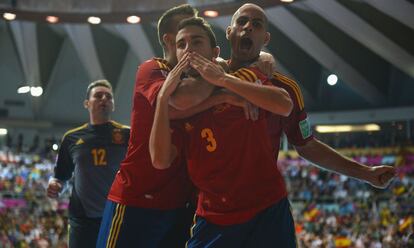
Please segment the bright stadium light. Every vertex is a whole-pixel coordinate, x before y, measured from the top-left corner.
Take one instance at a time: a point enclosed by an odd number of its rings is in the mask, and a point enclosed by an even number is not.
[[[57,23],[59,20],[60,19],[56,16],[47,16],[46,19],[46,21],[52,24]]]
[[[317,125],[316,128],[315,128],[317,132],[322,133],[330,133],[349,132],[355,132],[374,131],[380,131],[381,129],[379,125],[377,124],[367,124],[363,125]]]
[[[88,18],[88,22],[92,24],[97,24],[101,23],[101,19],[99,17],[91,16],[89,17]]]
[[[9,21],[11,21],[15,19],[16,18],[16,14],[12,13],[5,12],[3,15],[3,18]]]
[[[281,2],[284,2],[289,3],[295,1],[293,0],[281,0]]]
[[[26,86],[21,86],[17,89],[17,93],[20,94],[24,94],[30,92],[30,86],[24,85]]]
[[[0,136],[2,136],[7,135],[8,131],[6,128],[0,128]]]
[[[126,19],[128,23],[132,24],[136,24],[140,22],[141,20],[142,19],[138,16],[133,15],[133,16],[126,17],[128,18]]]
[[[57,144],[53,144],[52,147],[53,150],[56,151],[58,150],[58,145]]]
[[[337,83],[338,79],[338,77],[334,74],[330,74],[332,75],[329,75],[327,79],[327,83],[332,86],[333,86]]]
[[[30,88],[30,92],[32,96],[37,97],[41,96],[43,93],[43,88],[40,86],[36,86],[38,87],[32,87]]]
[[[204,16],[212,18],[217,17],[219,14],[219,12],[214,10],[208,10],[204,11]]]

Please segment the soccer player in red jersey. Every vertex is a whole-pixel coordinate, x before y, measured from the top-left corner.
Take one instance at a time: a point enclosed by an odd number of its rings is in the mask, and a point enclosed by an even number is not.
[[[267,78],[255,68],[242,68],[231,75],[226,73],[210,60],[217,55],[215,44],[212,40],[212,30],[200,19],[189,19],[180,23],[177,39],[177,56],[180,60],[179,65],[170,74],[171,78],[166,80],[157,99],[156,114],[151,137],[169,137],[168,106],[169,97],[181,79],[180,75],[183,70],[191,77],[201,76],[210,82],[234,91],[261,108],[257,121],[246,120],[241,109],[227,105],[218,106],[210,109],[191,118],[184,124],[188,137],[186,154],[190,176],[199,192],[197,211],[197,222],[192,239],[188,242],[189,247],[203,247],[209,244],[219,247],[239,247],[247,243],[247,234],[254,230],[257,221],[262,222],[272,216],[282,204],[285,211],[289,211],[283,179],[277,169],[267,129],[267,118],[270,112],[285,116],[289,115],[292,105],[290,98],[285,90],[271,85]],[[287,222],[293,230],[293,218],[289,214],[287,220],[280,218],[270,218],[271,224],[261,224],[267,232],[258,233],[257,239],[263,234],[278,230],[282,233]],[[174,148],[169,147],[170,142],[153,138],[160,143],[150,147],[151,154],[156,157],[159,150],[170,151],[162,155],[167,160],[174,157]],[[188,70],[188,64],[182,61],[186,59],[190,60],[191,67],[197,69]],[[272,228],[274,223],[279,223],[279,229]],[[283,199],[283,203],[273,207],[274,203],[279,203]],[[291,242],[295,242],[293,233]],[[267,39],[263,34],[262,39]],[[260,218],[256,217],[260,212]]]
[[[278,150],[281,132],[285,132],[288,137],[289,142],[293,144],[298,152],[302,157],[323,168],[365,181],[378,188],[385,188],[394,177],[395,171],[391,166],[378,166],[370,167],[360,164],[341,155],[333,149],[313,137],[304,107],[303,97],[298,84],[293,80],[275,71],[271,80],[274,85],[285,89],[290,95],[293,102],[293,109],[291,113],[288,117],[273,115],[270,119],[268,126],[272,142],[277,152]],[[238,9],[233,16],[231,25],[227,29],[227,37],[231,44],[232,51],[231,60],[229,64],[230,70],[236,70],[257,58],[257,51],[255,39],[255,20],[262,19],[267,24],[267,19],[262,8],[254,4],[245,4]]]
[[[131,115],[131,134],[127,154],[121,165],[110,190],[100,230],[97,247],[159,247],[170,231],[178,225],[190,196],[192,187],[187,175],[185,163],[179,155],[171,167],[167,170],[161,171],[154,168],[148,151],[149,136],[154,114],[155,100],[161,86],[170,70],[177,62],[175,52],[175,45],[176,25],[182,19],[191,17],[197,14],[195,9],[188,5],[182,5],[166,11],[160,19],[158,26],[160,42],[164,50],[164,59],[154,58],[141,64],[137,72],[133,100],[133,107]],[[173,141],[181,148],[179,130],[173,129],[173,136],[179,137]],[[169,243],[168,246],[182,246],[184,237],[175,237],[177,243]],[[171,112],[172,118],[180,117],[183,112]],[[200,94],[193,94],[197,99],[192,98],[190,102],[196,103]],[[177,99],[180,99],[180,95],[176,95]],[[178,232],[176,236],[182,235]]]
[[[192,118],[184,125],[188,134],[187,155],[190,178],[200,190],[196,222],[188,247],[204,247],[208,245],[216,247],[296,247],[293,219],[290,212],[283,181],[275,166],[274,154],[280,144],[274,141],[279,139],[282,131],[286,132],[289,139],[303,157],[328,169],[363,180],[377,187],[385,187],[394,175],[394,168],[387,166],[368,167],[346,158],[317,140],[312,136],[303,106],[303,101],[297,84],[277,72],[272,79],[274,85],[283,86],[293,99],[294,107],[292,112],[280,112],[282,104],[271,97],[255,98],[254,87],[262,89],[261,93],[270,86],[262,86],[255,84],[243,84],[223,72],[208,60],[192,52],[189,58],[191,67],[197,70],[203,78],[213,84],[224,87],[238,94],[267,111],[262,110],[258,122],[242,121],[232,107],[213,108]],[[231,25],[226,31],[232,47],[232,57],[229,65],[231,70],[237,71],[232,75],[266,84],[265,79],[252,68],[241,68],[253,62],[258,58],[261,47],[269,41],[270,35],[266,32],[267,20],[263,10],[255,4],[245,4],[233,16]],[[158,104],[156,112],[160,114],[156,117],[151,136],[161,129],[165,136],[169,126],[164,109],[169,95],[181,79],[177,77],[163,86],[165,94],[157,99]],[[173,159],[171,143],[149,148],[153,156],[162,156]],[[180,30],[177,36],[178,41],[182,31],[186,33],[185,28]],[[180,48],[177,41],[177,56]],[[276,117],[268,112],[277,113]],[[165,163],[166,168],[170,163]]]
[[[183,19],[195,16],[197,13],[195,9],[188,5],[180,5],[165,12],[161,17],[158,23],[158,37],[164,51],[164,59],[154,58],[141,64],[137,73],[133,101],[133,109],[131,115],[131,136],[126,157],[123,161],[110,190],[98,240],[97,247],[183,247],[187,238],[192,217],[191,209],[186,208],[193,188],[188,178],[185,163],[180,154],[182,136],[176,122],[172,123],[173,141],[177,148],[176,153],[177,157],[168,170],[157,170],[151,165],[160,163],[156,160],[152,161],[148,150],[150,131],[154,116],[155,100],[164,81],[172,68],[177,64],[175,42],[178,22]],[[245,101],[237,96],[223,93],[210,95],[214,87],[205,82],[188,81],[180,87],[171,98],[169,114],[171,119],[177,119],[189,116],[217,104],[225,102],[244,107],[245,111],[249,110]],[[190,214],[189,222],[185,219],[189,212]]]

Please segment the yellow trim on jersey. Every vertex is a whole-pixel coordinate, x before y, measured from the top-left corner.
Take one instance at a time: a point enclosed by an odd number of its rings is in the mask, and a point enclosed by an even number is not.
[[[155,58],[155,60],[158,64],[160,68],[166,70],[170,71],[171,69],[167,63],[168,62],[160,58]]]
[[[87,128],[88,124],[89,123],[87,123],[83,124],[83,125],[69,130],[63,135],[62,140],[68,135],[72,133],[82,129]]]
[[[117,204],[114,216],[112,222],[110,230],[109,238],[108,236],[106,248],[111,248],[116,247],[116,243],[118,239],[119,233],[123,220],[126,206],[125,205]]]
[[[298,104],[299,104],[299,108],[301,111],[304,107],[304,103],[303,96],[300,89],[299,85],[293,80],[277,72],[273,74],[273,77],[277,80],[289,86],[294,92],[296,96]]]
[[[252,81],[250,82],[256,82],[258,78],[254,72],[249,69],[245,68],[241,68],[240,70],[250,75],[251,78],[252,76]]]
[[[244,77],[246,76],[244,75],[238,71],[235,72],[231,74],[235,76],[236,76],[236,77],[246,81],[249,81],[248,78]]]
[[[193,231],[194,227],[195,229],[196,223],[196,216],[197,218],[196,214],[194,214],[193,219],[193,224],[190,229],[190,238],[192,238],[194,236]],[[185,244],[185,248],[189,247],[188,246],[188,240]]]
[[[155,60],[160,68],[162,69],[166,69],[165,68],[164,64],[157,60]]]
[[[116,127],[116,128],[125,129],[130,129],[130,126],[124,125],[115,121],[111,120],[110,123],[111,121],[112,125]]]
[[[247,79],[246,81],[250,82],[254,82],[254,78],[247,72],[243,70],[240,69],[238,72],[243,75],[245,75],[243,76]]]

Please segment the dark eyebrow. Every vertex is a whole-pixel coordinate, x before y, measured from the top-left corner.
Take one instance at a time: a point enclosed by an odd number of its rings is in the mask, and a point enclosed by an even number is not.
[[[263,23],[264,23],[264,20],[260,18],[255,18],[251,21],[257,21]]]
[[[238,21],[236,20],[248,19],[248,17],[246,16],[240,16],[235,20]]]
[[[191,35],[191,37],[190,35],[191,39],[203,38],[205,36],[199,35]],[[178,43],[183,42],[184,38],[179,39],[181,40],[176,41],[176,43]]]
[[[192,40],[193,39],[202,38],[205,36],[199,35],[191,35]]]
[[[266,21],[261,18],[254,18],[250,21],[255,21],[263,23],[266,23],[264,22]],[[249,19],[249,17],[245,16],[239,16],[236,20],[236,21],[241,20]]]

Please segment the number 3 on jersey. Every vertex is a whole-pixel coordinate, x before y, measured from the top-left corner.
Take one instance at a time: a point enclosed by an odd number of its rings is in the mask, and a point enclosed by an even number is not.
[[[209,128],[205,128],[201,130],[201,136],[202,138],[207,140],[208,144],[206,147],[207,151],[212,152],[214,152],[215,151],[217,147],[217,143],[215,138],[214,137],[212,130]]]
[[[91,152],[93,157],[93,161],[95,166],[103,166],[107,165],[106,158],[106,150],[102,148],[93,148]]]

